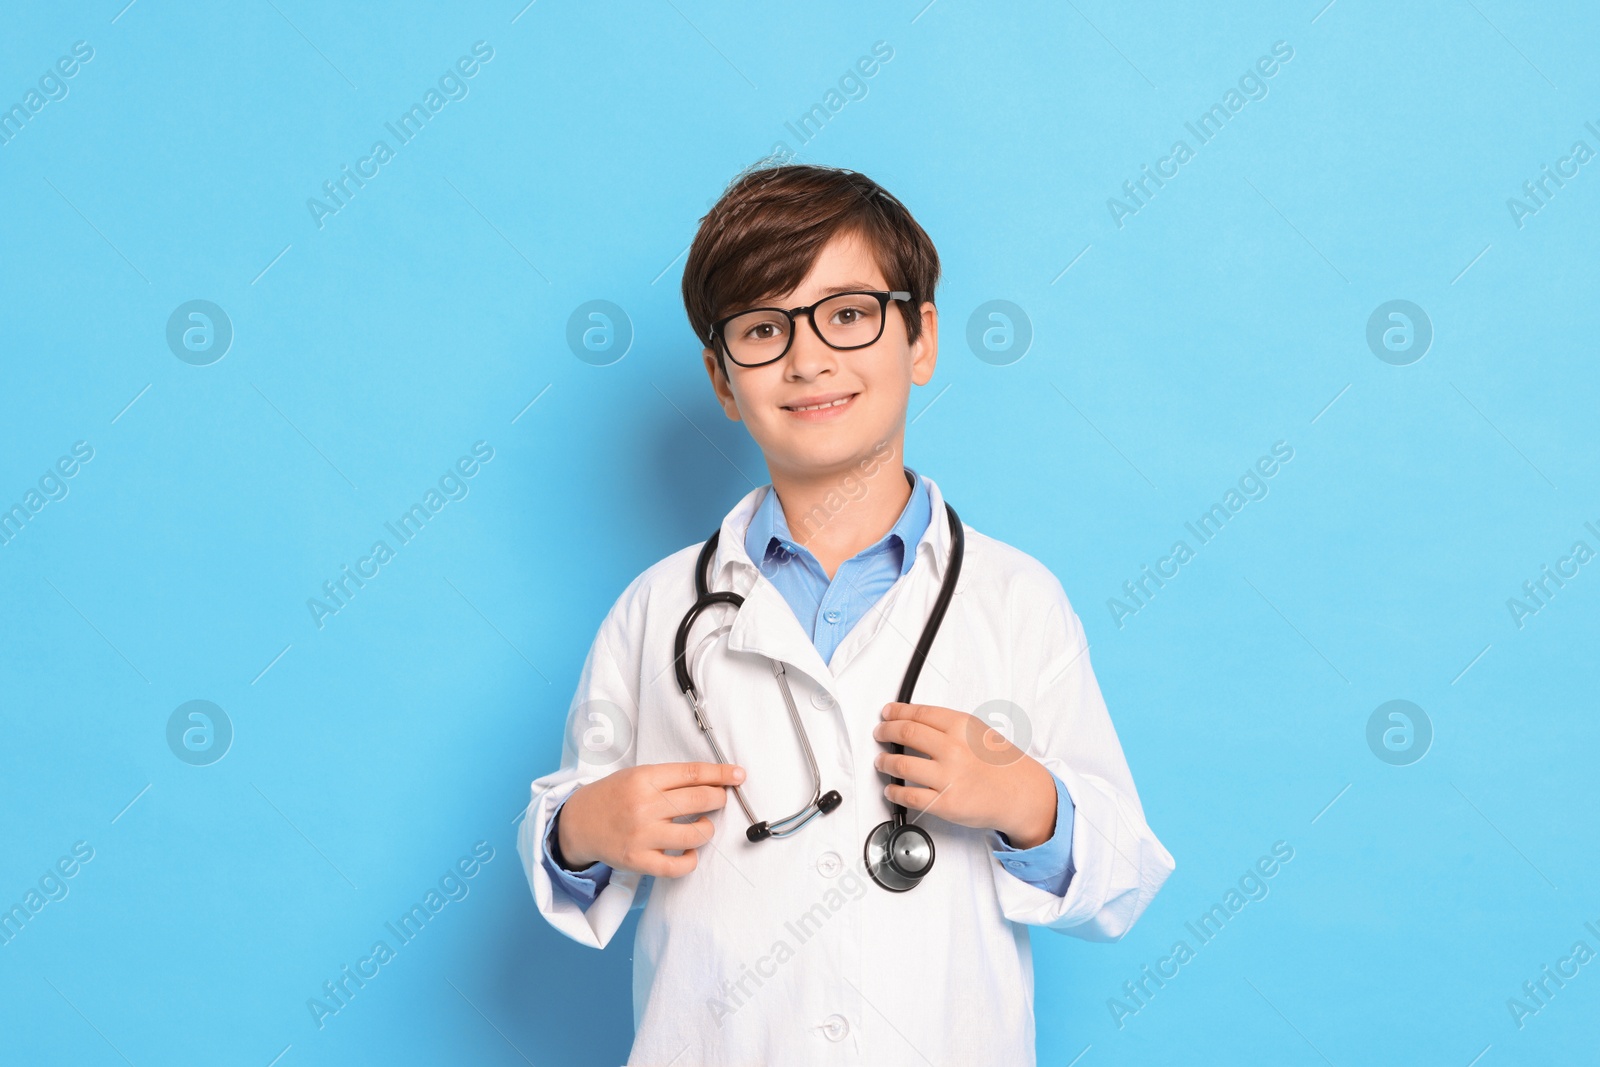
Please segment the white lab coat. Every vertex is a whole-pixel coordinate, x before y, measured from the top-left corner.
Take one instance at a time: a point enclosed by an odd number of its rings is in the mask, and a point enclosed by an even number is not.
[[[753,490],[723,519],[710,588],[741,592],[744,606],[711,608],[696,624],[689,648],[731,621],[731,629],[703,645],[693,673],[726,756],[747,769],[745,794],[758,818],[774,819],[798,809],[810,796],[811,776],[772,674],[770,658],[784,663],[821,770],[823,788],[841,790],[844,804],[787,838],[748,843],[746,818],[730,793],[694,871],[681,879],[653,878],[617,871],[586,913],[553,884],[542,864],[542,843],[552,811],[577,787],[632,765],[713,759],[672,672],[673,634],[694,598],[695,544],[660,561],[631,582],[600,625],[571,705],[561,769],[535,780],[518,847],[539,910],[560,932],[585,945],[604,949],[632,907],[644,902],[633,949],[635,1038],[630,1065],[1022,1065],[1035,1063],[1032,965],[1028,926],[1043,926],[1092,942],[1126,935],[1175,866],[1150,828],[1092,670],[1083,629],[1056,577],[1034,558],[965,526],[965,560],[955,593],[912,700],[970,712],[1001,699],[1022,709],[1014,738],[1064,782],[1075,805],[1071,883],[1062,897],[1019,880],[993,855],[999,835],[922,816],[936,843],[936,864],[920,886],[904,894],[881,890],[865,873],[862,847],[870,830],[890,815],[871,731],[897,688],[947,567],[950,533],[939,489],[925,477],[934,510],[912,566],[862,619],[826,665],[782,596],[747,557],[743,534],[767,487]]]

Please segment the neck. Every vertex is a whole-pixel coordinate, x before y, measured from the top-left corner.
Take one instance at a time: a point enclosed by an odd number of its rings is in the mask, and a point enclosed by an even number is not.
[[[904,510],[913,491],[903,471],[902,439],[897,439],[880,446],[866,458],[849,463],[844,469],[819,473],[771,470],[772,482],[793,541],[810,550],[831,580],[840,564],[886,535]]]

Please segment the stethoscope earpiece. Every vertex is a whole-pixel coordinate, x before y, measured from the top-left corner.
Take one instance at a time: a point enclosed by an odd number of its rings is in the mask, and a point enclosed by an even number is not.
[[[825,815],[837,809],[842,803],[842,795],[836,790],[830,790],[814,802],[815,812]],[[747,838],[752,844],[776,835],[771,823],[764,820],[752,824],[746,831]],[[811,817],[807,816],[792,828],[796,829]],[[794,816],[789,820],[779,820],[780,824],[793,820]]]

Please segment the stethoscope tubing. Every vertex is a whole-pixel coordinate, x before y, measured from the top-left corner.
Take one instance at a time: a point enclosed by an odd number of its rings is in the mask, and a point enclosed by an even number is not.
[[[946,573],[940,591],[908,664],[897,698],[897,703],[910,703],[922,669],[952,599],[964,558],[964,536],[962,524],[953,508],[945,502],[952,541]],[[903,805],[891,802],[891,822],[896,826],[905,825],[908,811]],[[893,754],[904,754],[904,746],[892,742],[886,744]],[[892,777],[893,783],[904,786],[904,780]]]
[[[694,569],[696,600],[682,618],[674,638],[674,668],[677,684],[688,700],[697,722],[719,764],[728,762],[717,740],[692,677],[686,653],[689,633],[703,611],[722,603],[741,611],[745,597],[730,591],[711,592],[709,588],[709,570],[720,536],[720,528],[703,545]],[[792,814],[773,821],[758,821],[739,786],[733,786],[734,794],[750,825],[746,836],[753,842],[769,837],[784,837],[796,832],[818,814],[826,814],[837,808],[843,799],[837,791],[823,792],[819,766],[790,688],[784,663],[773,659],[773,671],[791,721],[800,740],[813,781],[813,792],[808,804]],[[903,677],[896,701],[909,704],[927,657],[953,597],[964,556],[963,526],[952,505],[944,502],[952,540],[946,574]],[[886,830],[891,833],[907,825],[907,808],[891,801],[891,820],[873,832]],[[926,872],[926,866],[921,872],[904,876],[910,881],[896,891],[914,886]],[[932,839],[919,827],[915,832],[927,840],[928,866],[932,859]],[[885,743],[891,752],[902,755],[904,747],[896,743]],[[891,782],[904,786],[905,780],[891,776]]]

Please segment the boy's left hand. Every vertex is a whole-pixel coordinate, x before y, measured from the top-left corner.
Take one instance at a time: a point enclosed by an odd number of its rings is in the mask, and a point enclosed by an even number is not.
[[[908,784],[887,786],[884,793],[890,801],[920,811],[930,811],[948,822],[1003,832],[1014,848],[1032,848],[1049,839],[1054,831],[1057,797],[1052,773],[976,716],[944,707],[892,702],[883,709],[884,721],[873,727],[874,739],[895,743],[927,755],[879,753],[874,767]]]

